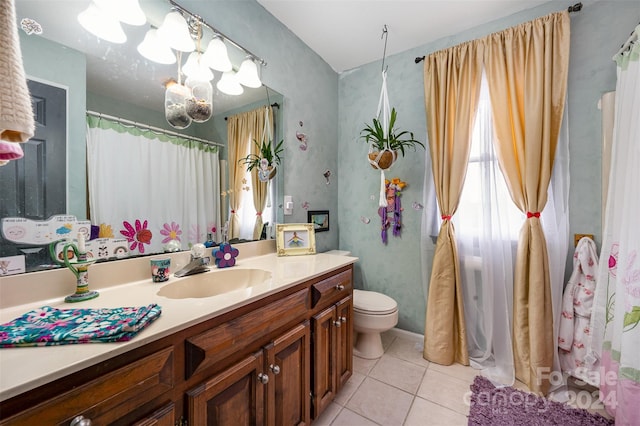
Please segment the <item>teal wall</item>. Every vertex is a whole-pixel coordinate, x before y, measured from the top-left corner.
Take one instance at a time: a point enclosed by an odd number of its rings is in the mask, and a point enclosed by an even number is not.
[[[422,284],[421,264],[431,265],[433,244],[427,244],[425,254],[421,254],[419,238],[422,212],[411,208],[414,201],[422,203],[425,160],[424,150],[412,153],[398,162],[388,177],[398,177],[409,183],[402,196],[404,225],[401,238],[390,237],[387,247],[380,242],[377,194],[380,176],[366,162],[367,146],[358,140],[359,131],[376,113],[381,80],[380,60],[339,75],[254,0],[183,0],[180,4],[196,13],[231,38],[268,62],[262,73],[264,83],[285,96],[282,103],[282,133],[285,140],[284,194],[294,196],[294,215],[283,218],[287,223],[306,222],[307,218],[303,203],[313,210],[329,210],[331,214],[331,231],[316,234],[318,252],[337,247],[350,250],[361,259],[356,266],[356,286],[386,293],[398,300],[400,313],[399,327],[422,334],[424,326],[426,288]],[[570,132],[571,175],[570,208],[571,233],[594,233],[599,244],[601,232],[601,145],[600,113],[596,104],[602,93],[615,89],[615,67],[610,58],[640,20],[637,1],[602,1],[586,2],[582,11],[571,15],[572,33],[568,109]],[[573,4],[553,0],[535,8],[387,58],[389,98],[399,113],[398,126],[414,132],[418,139],[426,142],[426,124],[422,76],[423,66],[414,64],[414,58],[530,20]],[[73,53],[51,49],[38,59],[30,58],[28,48],[23,50],[27,75],[70,86],[70,143],[74,144],[70,156],[71,171],[84,174],[84,110],[86,102],[84,87],[84,61]],[[305,132],[308,138],[308,150],[302,151],[295,136],[296,131]],[[81,202],[70,206],[70,212],[82,216],[84,205],[84,194]],[[327,185],[323,175],[326,170],[331,170],[331,183]],[[362,222],[361,217],[371,218],[369,225]],[[390,28],[389,36],[392,43],[394,30]]]
[[[339,206],[339,248],[350,250],[359,258],[356,274],[356,287],[383,292],[393,297],[399,304],[399,327],[413,332],[424,333],[426,289],[422,285],[420,241],[421,213],[411,207],[413,201],[422,201],[425,155],[422,151],[399,160],[388,177],[398,177],[409,183],[402,196],[404,225],[401,238],[390,237],[387,247],[380,242],[377,197],[370,198],[378,190],[379,174],[371,169],[365,158],[368,146],[357,140],[359,131],[376,113],[381,82],[381,62],[378,61],[341,74],[339,86]],[[637,1],[600,1],[586,4],[581,12],[571,14],[571,52],[568,93],[568,111],[570,138],[570,233],[593,233],[599,245],[601,235],[601,120],[597,102],[603,93],[615,89],[615,66],[611,58],[640,20],[640,9]],[[470,30],[387,58],[388,72],[388,91],[391,104],[398,110],[398,126],[413,131],[419,140],[426,141],[426,123],[424,101],[423,64],[414,64],[414,58],[504,29],[567,7],[575,2],[555,1]],[[424,255],[426,263],[430,267],[434,246],[428,242]],[[370,217],[371,221],[367,226],[359,220],[361,216]],[[389,43],[393,40],[394,30],[389,28]]]

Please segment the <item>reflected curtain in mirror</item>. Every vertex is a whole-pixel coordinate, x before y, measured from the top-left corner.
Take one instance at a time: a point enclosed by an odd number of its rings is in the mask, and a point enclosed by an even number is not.
[[[247,182],[245,175],[246,166],[241,161],[249,152],[259,155],[259,150],[254,141],[261,142],[265,136],[269,138],[273,133],[273,112],[271,106],[263,106],[256,109],[231,116],[228,119],[229,165],[230,186],[231,190],[229,195],[230,205],[230,225],[229,238],[240,238],[240,210],[243,206],[242,197],[243,191],[248,188],[252,191],[256,217],[253,235],[253,239],[259,238],[262,227],[262,213],[266,204],[267,194],[267,183],[258,181],[256,169],[252,174],[251,183]],[[260,230],[256,236],[256,230]]]
[[[180,241],[182,250],[187,249],[193,244],[205,242],[208,233],[212,233],[214,240],[219,242],[220,218],[220,184],[218,147],[201,142],[128,126],[103,118],[87,116],[87,150],[89,201],[92,224],[100,226],[100,237],[128,238],[131,254],[138,254],[162,252],[165,244],[172,239]]]

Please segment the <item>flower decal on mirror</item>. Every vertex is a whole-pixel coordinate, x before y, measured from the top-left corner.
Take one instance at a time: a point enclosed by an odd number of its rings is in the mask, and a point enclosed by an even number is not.
[[[228,243],[223,243],[218,248],[213,251],[213,255],[215,259],[215,263],[218,268],[222,268],[235,266],[236,258],[239,254],[239,250],[233,247]]]
[[[130,243],[129,251],[133,251],[137,248],[140,254],[144,254],[145,252],[144,244],[150,244],[152,237],[152,232],[147,227],[149,223],[145,220],[142,224],[139,219],[135,219],[135,228],[127,221],[123,221],[123,225],[126,229],[120,231],[121,234],[127,238],[128,243]]]

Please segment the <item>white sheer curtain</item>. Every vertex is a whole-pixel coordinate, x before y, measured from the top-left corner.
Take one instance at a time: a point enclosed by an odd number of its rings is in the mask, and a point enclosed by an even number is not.
[[[208,233],[212,233],[215,241],[220,240],[220,186],[218,148],[203,143],[126,126],[107,119],[87,116],[87,150],[89,197],[91,222],[101,227],[101,237],[128,238],[130,253],[137,254],[162,252],[165,244],[172,238],[181,242],[182,249],[188,249],[192,244],[205,242]]]
[[[609,413],[615,416],[616,424],[637,424],[640,401],[640,313],[640,228],[638,219],[640,210],[640,192],[637,187],[640,180],[640,91],[640,44],[637,40],[640,33],[640,24],[634,31],[635,42],[631,42],[629,48],[613,57],[618,62],[617,75],[614,128],[609,181],[601,254],[599,258],[598,273],[591,327],[592,341],[588,347],[593,364],[587,367],[600,373],[600,397]]]
[[[467,174],[459,207],[453,219],[456,230],[461,265],[465,315],[470,359],[473,367],[482,370],[482,374],[498,385],[513,385],[515,378],[512,344],[513,284],[515,258],[519,231],[525,218],[511,200],[493,148],[493,130],[491,106],[486,81],[483,76],[482,85]],[[565,118],[562,134],[559,141],[549,193],[549,200],[541,216],[548,246],[554,318],[557,331],[569,238],[568,219],[568,141]],[[556,355],[554,370],[560,371]]]

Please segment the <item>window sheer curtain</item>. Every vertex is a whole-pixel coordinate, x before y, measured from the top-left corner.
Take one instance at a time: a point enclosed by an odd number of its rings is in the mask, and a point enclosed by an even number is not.
[[[188,249],[192,244],[204,242],[208,233],[214,228],[220,229],[220,202],[219,157],[217,147],[190,140],[124,125],[105,118],[87,116],[87,149],[89,200],[92,224],[101,225],[100,237],[127,238],[131,252],[135,254],[162,252],[165,244],[172,239],[180,241],[182,249]],[[218,232],[213,232],[214,240],[219,238]]]
[[[481,374],[497,385],[513,385],[515,377],[512,344],[512,328],[514,269],[518,237],[524,216],[511,199],[495,153],[491,104],[486,80],[484,75],[473,138],[468,170],[458,210],[454,219],[461,265],[465,315],[470,362],[473,367],[482,370]],[[558,143],[554,167],[548,194],[548,202],[541,215],[542,224],[548,239],[554,325],[554,336],[558,326],[564,279],[565,260],[569,241],[568,212],[569,167],[568,148],[568,127],[565,118]],[[554,371],[559,371],[559,361],[554,359]]]
[[[552,371],[556,357],[556,328],[554,324],[554,300],[552,296],[551,275],[560,276],[559,271],[550,271],[548,250],[541,215],[546,203],[565,103],[569,48],[569,14],[565,11],[546,16],[491,35],[474,43],[480,46],[481,64],[486,72],[494,120],[496,157],[505,178],[510,197],[526,217],[519,235],[514,269],[513,308],[513,359],[516,376],[533,390],[547,394],[549,390],[548,374]],[[439,125],[449,111],[456,111],[462,102],[470,105],[474,98],[460,96],[455,100],[438,97],[451,85],[443,85],[435,92],[430,85],[430,65],[425,59],[425,92],[430,152],[435,186],[442,217],[446,225],[455,210],[440,195],[442,184],[438,179],[447,155],[468,145],[469,141],[461,141],[444,153],[434,148],[440,141],[434,125]],[[425,358],[430,359],[427,346],[432,335],[443,335],[454,326],[442,324],[451,318],[447,312],[458,308],[451,296],[432,299],[433,287],[442,287],[443,276],[450,281],[459,282],[455,272],[443,275],[439,262],[458,263],[457,254],[444,258],[439,254],[440,235],[430,278],[425,331]],[[482,348],[495,344],[495,337],[492,342],[480,341],[474,343],[478,358],[488,360],[491,356]],[[563,271],[567,244],[558,243],[551,253],[563,259]],[[511,258],[512,251],[503,246],[486,250],[502,250],[504,258]],[[495,304],[508,304],[509,293],[491,301]],[[473,116],[464,118],[457,126],[472,125]],[[555,213],[547,222],[561,223],[564,219]],[[455,75],[460,70],[450,67],[441,73]],[[494,318],[490,336],[494,334],[498,320]],[[459,163],[447,162],[449,169],[457,168]],[[499,380],[512,381],[507,373]],[[567,195],[562,190],[554,198]],[[508,276],[508,271],[492,271]],[[469,261],[476,260],[472,251]],[[481,249],[479,241],[473,244]],[[496,371],[496,380],[502,376]],[[504,358],[508,361],[508,348]]]

